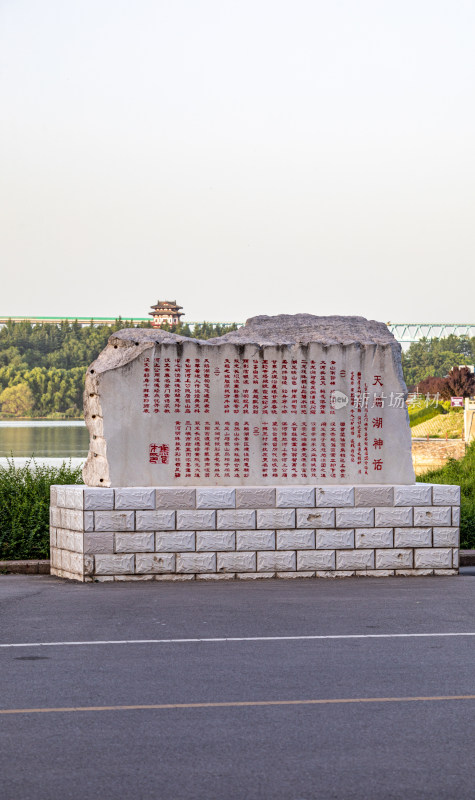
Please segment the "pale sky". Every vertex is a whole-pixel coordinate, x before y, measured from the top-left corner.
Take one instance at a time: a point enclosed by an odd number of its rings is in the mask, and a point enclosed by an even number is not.
[[[356,314],[387,321],[474,322],[475,254],[475,2],[459,0],[144,0],[0,0],[0,315],[145,316],[156,299],[178,299],[189,320],[240,320],[262,313]]]

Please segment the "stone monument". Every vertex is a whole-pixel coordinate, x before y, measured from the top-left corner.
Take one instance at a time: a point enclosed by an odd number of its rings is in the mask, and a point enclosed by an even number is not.
[[[415,484],[400,346],[384,324],[359,317],[321,317],[304,314],[251,318],[241,329],[205,342],[154,329],[128,329],[117,332],[86,373],[85,416],[90,435],[90,450],[83,473],[86,487],[54,487],[52,494],[52,573],[83,580],[289,577],[454,573],[458,551],[458,488]]]
[[[201,341],[149,329],[119,331],[87,372],[85,402],[86,423],[91,434],[91,447],[83,477],[90,486],[283,485],[313,485],[414,483],[410,434],[399,346],[386,325],[356,317],[317,317],[303,315],[253,318],[242,328],[219,338]]]

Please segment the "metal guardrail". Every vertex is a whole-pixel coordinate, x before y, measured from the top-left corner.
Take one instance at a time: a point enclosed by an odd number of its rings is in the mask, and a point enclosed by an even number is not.
[[[38,317],[16,316],[0,317],[0,326],[4,326],[10,321],[15,323],[26,322],[34,325],[41,324],[59,324],[64,321],[70,323],[76,322],[82,326],[88,326],[92,323],[94,326],[111,325],[119,318],[123,321],[138,324],[145,322],[151,322],[150,317],[141,318],[125,317],[99,317],[66,317],[62,316],[54,317]],[[245,323],[230,321],[206,321],[207,323],[214,326],[219,325],[227,325],[236,324],[239,328]],[[196,325],[201,325],[204,321],[188,321],[184,320],[184,323],[192,327]]]
[[[10,321],[15,323],[26,322],[33,324],[59,324],[64,321],[71,323],[76,322],[83,326],[91,325],[111,325],[120,317],[112,317],[108,318],[104,317],[99,318],[89,317],[81,317],[49,316],[39,317],[17,316],[8,316],[6,317],[0,317],[0,325],[5,325]],[[131,322],[137,324],[141,322],[149,322],[151,318],[129,318],[123,317],[123,321]]]

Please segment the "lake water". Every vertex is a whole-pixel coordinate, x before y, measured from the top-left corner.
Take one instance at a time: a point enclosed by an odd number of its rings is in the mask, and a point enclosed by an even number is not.
[[[13,455],[14,463],[20,465],[33,456],[38,462],[53,465],[58,465],[64,461],[71,459],[74,466],[82,464],[87,456],[89,445],[89,434],[83,421],[0,421],[0,465],[6,465],[6,459]]]

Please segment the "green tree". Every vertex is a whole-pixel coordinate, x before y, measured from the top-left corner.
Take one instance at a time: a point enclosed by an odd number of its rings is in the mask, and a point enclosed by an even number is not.
[[[453,367],[469,363],[474,363],[475,357],[475,339],[451,335],[442,339],[430,339],[424,338],[411,344],[408,350],[402,354],[402,362],[405,379],[408,386],[417,387],[418,383],[429,377],[445,377]]]
[[[26,383],[21,383],[10,387],[5,388],[0,395],[0,402],[2,413],[18,417],[22,417],[30,414],[33,408],[34,402],[33,395],[29,387]]]

